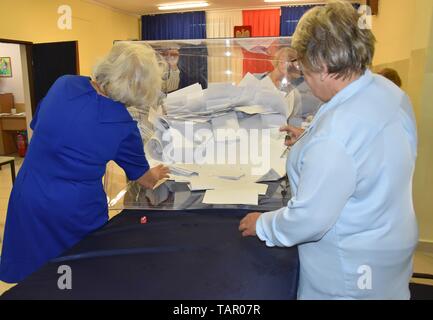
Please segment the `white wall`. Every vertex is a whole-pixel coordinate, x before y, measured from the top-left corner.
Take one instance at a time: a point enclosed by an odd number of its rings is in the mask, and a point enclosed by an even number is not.
[[[22,70],[21,59],[20,46],[17,44],[0,43],[0,57],[10,57],[12,65],[12,78],[6,78],[0,77],[0,93],[13,93],[14,97],[15,104],[23,104],[25,101],[24,94]]]

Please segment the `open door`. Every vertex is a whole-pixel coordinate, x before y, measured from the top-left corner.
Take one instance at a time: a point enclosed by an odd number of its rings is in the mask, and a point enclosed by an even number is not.
[[[52,84],[61,76],[66,74],[79,75],[78,41],[69,41],[67,42],[60,42],[50,43],[34,44],[31,46],[33,89],[34,94],[33,115],[36,110],[36,108],[40,101],[47,93]]]

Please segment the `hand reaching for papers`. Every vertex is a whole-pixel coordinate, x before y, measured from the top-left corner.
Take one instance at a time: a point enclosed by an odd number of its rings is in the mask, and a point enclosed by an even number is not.
[[[157,183],[159,181],[163,179],[169,178],[169,168],[161,164],[157,166],[152,168],[146,172],[143,176],[138,179],[139,184],[148,189],[153,189],[153,188]]]
[[[292,126],[290,125],[286,125],[288,126],[281,127],[280,130],[281,132],[285,132],[284,131],[288,133],[285,140],[285,145],[289,147],[296,143],[296,142],[303,133],[304,131],[304,129],[297,127]]]
[[[246,237],[249,236],[256,236],[256,223],[261,214],[262,213],[256,212],[252,212],[254,213],[250,213],[241,220],[239,227],[239,231],[243,232],[242,233],[242,236]]]

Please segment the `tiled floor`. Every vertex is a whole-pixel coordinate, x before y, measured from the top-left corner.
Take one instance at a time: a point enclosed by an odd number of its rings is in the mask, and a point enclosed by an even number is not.
[[[3,236],[4,226],[6,218],[7,207],[8,201],[12,186],[9,166],[3,166],[0,172],[0,255],[1,253],[1,249]],[[433,252],[425,252],[417,251],[415,256],[414,267],[414,271],[418,273],[422,273],[433,274]],[[13,286],[0,281],[0,295],[7,290]],[[16,167],[17,173],[21,166],[23,159],[16,156]],[[424,280],[413,279],[413,281],[419,283],[423,283],[433,285],[433,281],[431,280],[424,281]],[[110,213],[110,218],[111,218],[120,212],[111,210]]]

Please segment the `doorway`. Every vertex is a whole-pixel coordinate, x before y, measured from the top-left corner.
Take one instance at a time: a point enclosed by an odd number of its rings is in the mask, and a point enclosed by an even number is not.
[[[5,61],[13,61],[12,76],[4,77],[0,77],[0,155],[7,155],[17,153],[17,132],[22,131],[27,133],[27,139],[30,140],[32,133],[30,126],[33,116],[41,99],[45,96],[51,86],[60,76],[68,74],[79,75],[79,67],[78,41],[73,41],[35,44],[31,42],[5,39],[0,39],[0,57],[15,54]]]

